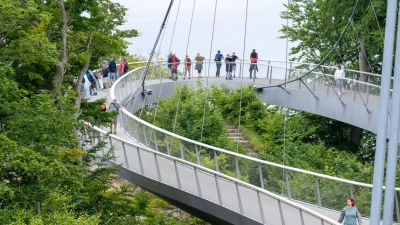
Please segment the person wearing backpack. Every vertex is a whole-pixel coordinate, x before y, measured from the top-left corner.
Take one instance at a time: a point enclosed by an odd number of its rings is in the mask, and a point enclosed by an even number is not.
[[[184,62],[184,76],[183,80],[184,79],[186,78],[186,74],[189,73],[189,75],[188,79],[192,78],[191,77],[191,60],[189,56],[190,55],[186,55]]]
[[[124,75],[125,65],[123,58],[121,57],[119,61],[119,65],[118,70],[119,77],[122,77]]]
[[[216,63],[217,70],[216,73],[216,77],[219,77],[220,75],[220,69],[222,65],[222,62],[221,62],[224,58],[222,54],[221,55],[220,50],[218,50],[216,55],[215,56],[214,60]]]
[[[258,54],[257,54],[255,49],[253,49],[251,54],[250,55],[250,60],[251,62],[249,70],[250,74],[250,78],[252,78],[252,73],[253,69],[255,71],[254,74],[255,79],[256,77],[256,71],[258,72],[257,62],[258,58]]]
[[[168,71],[169,79],[172,79],[172,73],[173,75],[172,68],[172,55],[173,53],[172,50],[168,56],[167,61]]]
[[[129,65],[125,58],[121,58],[123,59],[124,67],[124,76],[129,70]]]

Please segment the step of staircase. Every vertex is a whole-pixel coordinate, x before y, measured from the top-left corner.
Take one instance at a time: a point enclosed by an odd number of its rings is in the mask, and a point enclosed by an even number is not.
[[[242,133],[241,132],[238,132],[234,133],[228,133],[229,136],[242,136]]]
[[[243,143],[244,145],[244,143],[248,144],[248,141],[246,140],[233,140],[236,142]]]
[[[232,136],[230,135],[227,137],[233,140],[242,140],[245,139],[241,136]]]
[[[237,128],[227,128],[227,131],[230,133],[235,133],[239,132]]]
[[[248,149],[248,155],[252,157],[257,157],[258,155],[259,154],[255,152],[251,152],[251,147],[248,141],[243,136],[243,135],[236,126],[230,125],[226,125],[226,128],[228,132],[228,138],[240,144],[244,149]]]

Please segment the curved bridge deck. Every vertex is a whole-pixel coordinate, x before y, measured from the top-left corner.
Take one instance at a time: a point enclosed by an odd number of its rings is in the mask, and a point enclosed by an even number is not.
[[[195,79],[175,82],[168,79],[158,78],[146,81],[146,88],[153,90],[153,95],[142,96],[140,94],[130,101],[131,93],[138,88],[141,69],[137,69],[118,81],[112,88],[111,95],[116,97],[124,103],[128,103],[124,112],[120,114],[120,126],[125,132],[121,139],[113,135],[108,139],[109,144],[116,147],[116,163],[124,166],[121,175],[127,179],[162,197],[179,205],[200,218],[208,218],[211,223],[220,224],[336,224],[335,220],[339,217],[338,211],[327,209],[325,200],[321,199],[320,194],[323,188],[318,186],[318,181],[332,179],[328,176],[264,162],[245,156],[239,156],[217,148],[192,141],[164,131],[134,117],[130,112],[134,112],[147,104],[157,102],[158,97],[168,97],[176,86],[184,83],[195,85]],[[371,131],[376,130],[377,109],[379,96],[347,90],[341,97],[345,107],[341,103],[338,97],[329,86],[320,85],[315,82],[308,82],[307,86],[312,90],[311,94],[305,85],[298,81],[287,84],[286,89],[290,94],[279,87],[263,88],[267,86],[282,83],[280,79],[272,79],[272,73],[270,77],[253,79],[247,78],[234,78],[234,80],[226,80],[222,78],[203,78],[203,85],[222,84],[233,87],[249,84],[254,85],[261,95],[261,99],[266,103],[280,105],[321,115],[352,124]],[[263,167],[278,168],[288,179],[288,173],[308,174],[317,183],[311,184],[310,188],[316,188],[316,200],[305,204],[301,199],[296,203],[295,190],[290,190],[290,180],[286,179],[283,196],[291,200],[284,201],[281,197],[250,184],[240,181],[240,166],[236,166],[236,179],[222,174],[218,170],[218,161],[214,168],[204,168],[199,161],[198,148],[205,148],[216,154],[230,154],[229,157],[237,158],[253,161]],[[336,179],[346,196],[353,195],[353,190],[365,188],[370,189],[371,185]],[[188,151],[197,156],[197,161],[191,162],[187,161]],[[180,154],[174,155],[170,148],[180,146]],[[138,141],[139,145],[127,142],[128,139]],[[368,220],[363,219],[363,224],[369,224]],[[304,206],[311,210],[304,210]],[[366,108],[363,101],[367,104]]]

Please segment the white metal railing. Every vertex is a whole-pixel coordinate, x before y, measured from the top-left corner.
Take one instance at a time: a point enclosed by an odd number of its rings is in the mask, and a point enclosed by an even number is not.
[[[94,126],[84,134],[83,144],[93,146],[104,140],[109,145],[97,152],[101,156],[108,154],[104,148],[110,147],[114,149],[112,154],[115,158],[114,162],[133,172],[154,180],[174,187],[186,192],[217,204],[264,224],[275,224],[274,222],[281,221],[282,224],[301,221],[301,225],[318,223],[325,224],[339,224],[334,220],[315,212],[302,205],[263,189],[215,171],[173,156],[152,149],[120,138],[114,135],[110,135],[106,139],[107,132]],[[233,197],[228,193],[235,193],[236,200],[233,202],[239,204],[237,209],[228,199]],[[185,185],[188,179],[193,180],[194,177],[195,185]],[[277,210],[270,210],[272,206],[276,206]],[[251,210],[244,207],[251,205]],[[254,194],[249,197],[249,193]],[[279,214],[274,213],[278,210]],[[203,187],[212,187],[207,189]],[[207,186],[203,185],[206,182]],[[297,212],[297,215],[292,213]]]
[[[225,172],[230,175],[233,173],[236,178],[240,180],[248,180],[249,183],[256,185],[262,189],[266,189],[285,196],[290,199],[294,199],[319,206],[338,210],[342,208],[344,199],[349,196],[365,196],[366,199],[372,192],[372,185],[317,173],[278,164],[254,158],[202,143],[183,137],[162,129],[144,121],[130,113],[129,109],[123,109],[121,114],[122,120],[120,123],[121,127],[128,135],[144,145],[154,149],[159,152],[174,156],[183,160],[188,160],[199,165],[205,165],[201,160],[201,154],[205,152],[214,160],[212,168],[217,172]],[[122,100],[130,96],[133,91],[140,87],[139,81],[141,76],[142,68],[138,68],[126,75],[115,83],[111,90],[111,96]],[[367,198],[364,202],[358,200],[358,208],[361,209],[365,208],[364,214],[369,213],[369,202]],[[274,68],[273,61],[268,61],[268,66],[266,66],[270,72],[266,78],[270,80],[275,80],[272,68]],[[167,75],[157,77],[153,74],[148,78],[162,82]],[[157,73],[166,68],[164,62],[158,62],[159,69],[154,69]],[[245,166],[242,165],[257,165],[250,171],[244,171]],[[220,155],[224,155],[230,159],[224,162],[218,161]],[[258,177],[258,181],[249,179],[251,173],[256,173]],[[373,87],[380,88],[374,84],[356,81],[355,82]],[[303,186],[301,190],[295,190],[298,186],[298,182],[303,182]],[[398,194],[400,188],[396,188],[396,205],[398,206]],[[272,184],[267,180],[271,178],[277,180],[276,184]],[[230,167],[232,171],[223,171],[219,168]],[[397,215],[399,218],[399,207],[396,208]],[[303,70],[291,69],[291,71],[299,71],[304,72]],[[313,82],[314,87],[320,85]],[[263,82],[260,78],[256,83]],[[314,74],[311,76],[321,75],[323,74]],[[123,89],[121,84],[126,84]]]

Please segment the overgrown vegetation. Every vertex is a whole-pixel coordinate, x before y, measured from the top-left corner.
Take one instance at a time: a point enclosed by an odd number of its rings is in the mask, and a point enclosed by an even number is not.
[[[116,187],[113,182],[117,168],[102,168],[102,162],[112,159],[111,150],[94,165],[95,151],[106,146],[103,141],[89,150],[83,150],[80,144],[80,134],[85,132],[79,120],[85,120],[97,125],[107,125],[111,120],[112,113],[103,113],[99,107],[106,99],[90,102],[80,99],[79,88],[82,79],[88,68],[95,69],[99,63],[112,57],[128,56],[129,62],[141,61],[144,57],[130,56],[125,51],[129,44],[125,39],[138,36],[137,30],[118,30],[125,21],[126,8],[119,4],[108,0],[53,0],[49,1],[33,0],[1,0],[0,6],[0,73],[0,224],[31,225],[51,224],[80,225],[115,224],[189,224],[205,224],[196,218],[179,217],[165,209],[170,206],[146,192],[136,191],[132,184],[126,184]],[[78,81],[74,83],[74,77],[78,77]]]

